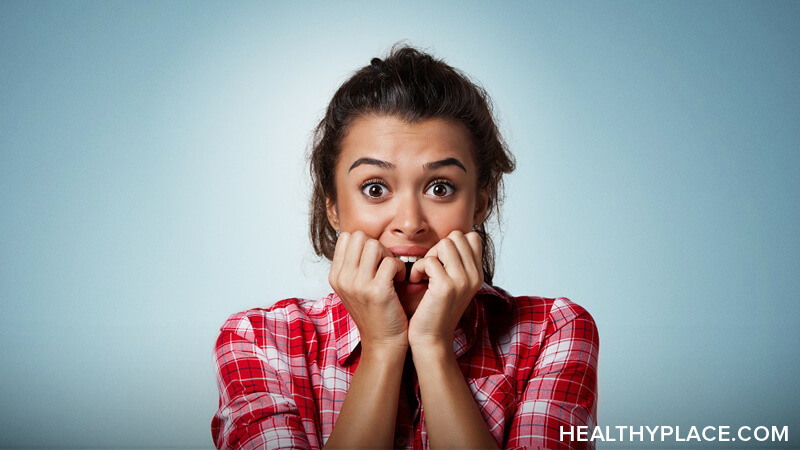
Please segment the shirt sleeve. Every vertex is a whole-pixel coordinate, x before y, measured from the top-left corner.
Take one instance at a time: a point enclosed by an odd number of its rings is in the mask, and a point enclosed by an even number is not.
[[[215,346],[215,367],[220,397],[219,408],[212,421],[212,435],[217,449],[292,448],[310,448],[297,407],[291,394],[291,377],[281,370],[282,358],[278,351],[269,345],[269,339],[264,339],[265,349],[257,344],[252,324],[245,314],[240,313],[231,317],[223,327]]]
[[[550,311],[548,331],[521,399],[517,407],[506,448],[593,449],[595,444],[589,440],[578,440],[577,427],[587,427],[589,437],[596,423],[597,373],[597,364],[599,341],[596,325],[589,313],[565,299],[556,299]]]

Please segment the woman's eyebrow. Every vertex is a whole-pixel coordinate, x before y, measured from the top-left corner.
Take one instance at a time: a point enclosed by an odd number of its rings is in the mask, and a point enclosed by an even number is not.
[[[467,172],[465,167],[457,158],[452,157],[441,160],[433,162],[426,163],[422,166],[428,170],[433,170],[441,167],[453,165],[458,167]]]
[[[434,170],[443,167],[452,165],[461,168],[465,173],[467,171],[464,165],[457,158],[451,157],[440,160],[423,164],[423,168],[427,170]],[[372,158],[360,158],[352,164],[348,170],[348,173],[357,166],[365,164],[374,165],[386,169],[394,169],[396,166],[392,163],[385,161]]]
[[[389,162],[376,159],[372,158],[360,158],[352,164],[348,170],[348,173],[354,168],[360,165],[365,164],[375,165],[382,168],[387,169],[394,169],[395,165]]]

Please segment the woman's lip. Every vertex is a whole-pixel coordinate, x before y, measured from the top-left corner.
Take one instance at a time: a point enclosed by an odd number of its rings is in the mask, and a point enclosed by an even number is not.
[[[388,249],[396,256],[407,256],[424,257],[430,249],[424,246],[418,245],[400,245],[391,247]]]

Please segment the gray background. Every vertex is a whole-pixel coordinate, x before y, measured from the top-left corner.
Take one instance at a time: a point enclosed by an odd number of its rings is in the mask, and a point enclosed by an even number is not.
[[[328,292],[326,265],[314,259],[306,235],[308,185],[303,158],[310,132],[336,87],[354,70],[402,39],[427,49],[478,79],[494,98],[501,128],[518,159],[518,171],[509,177],[496,283],[516,294],[567,296],[593,313],[601,333],[599,424],[603,425],[790,426],[790,440],[800,431],[800,333],[796,324],[800,315],[800,184],[800,2],[423,2],[384,3],[20,2],[4,1],[0,5],[0,259],[1,335],[0,446],[210,447],[209,423],[218,403],[211,354],[219,325],[233,312],[293,296],[317,297]],[[776,444],[751,442],[750,447],[769,448]]]

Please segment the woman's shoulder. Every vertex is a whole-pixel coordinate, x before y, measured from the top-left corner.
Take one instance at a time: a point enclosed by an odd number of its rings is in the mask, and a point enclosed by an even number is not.
[[[503,307],[494,309],[503,315],[504,311],[513,312],[513,316],[517,322],[530,323],[536,327],[546,326],[551,332],[575,321],[585,321],[592,327],[596,327],[593,317],[583,306],[566,297],[551,297],[532,295],[512,295],[500,287],[484,285],[479,293],[497,298]]]
[[[272,335],[279,334],[283,335],[300,334],[304,330],[315,329],[331,320],[331,307],[335,300],[333,293],[324,297],[313,299],[294,297],[280,300],[268,307],[257,307],[232,314],[221,327],[221,332],[231,332],[244,338],[257,341],[265,335]]]

